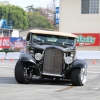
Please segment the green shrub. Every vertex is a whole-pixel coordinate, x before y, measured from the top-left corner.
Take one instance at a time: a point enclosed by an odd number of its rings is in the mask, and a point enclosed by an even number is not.
[[[6,52],[4,53],[10,52],[14,52],[14,50],[0,50],[0,52]]]

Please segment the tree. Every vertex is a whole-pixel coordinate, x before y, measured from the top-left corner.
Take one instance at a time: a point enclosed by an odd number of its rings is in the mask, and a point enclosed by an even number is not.
[[[57,0],[52,0],[51,3],[48,4],[46,8],[40,7],[36,8],[39,10],[37,11],[41,13],[40,14],[46,18],[54,28],[54,29],[58,30],[59,26],[57,24],[56,26],[55,20],[56,22],[55,18],[56,20],[56,15],[55,11],[56,9],[56,5],[60,4],[59,3],[59,1]]]
[[[46,18],[53,26],[54,24],[54,11],[50,10],[49,8],[45,8],[39,7],[38,10],[42,16]]]
[[[33,5],[29,5],[31,6],[27,6],[26,9],[28,12],[35,12],[39,10],[36,8],[35,9]]]
[[[41,13],[38,12],[27,12],[28,17],[29,21],[29,27],[41,27],[51,29],[53,28],[51,24],[50,24],[46,18],[39,14]]]
[[[11,20],[12,22],[12,27],[15,28],[20,29],[24,29],[28,28],[28,18],[25,11],[21,8],[17,6],[11,5],[0,5],[0,19],[3,19],[1,18],[8,20],[8,21]]]
[[[39,10],[37,11],[41,13],[40,14],[46,18],[52,25],[55,25],[55,19],[54,21],[55,17],[55,2],[53,1],[49,4],[48,4],[46,8],[40,7],[36,8]]]

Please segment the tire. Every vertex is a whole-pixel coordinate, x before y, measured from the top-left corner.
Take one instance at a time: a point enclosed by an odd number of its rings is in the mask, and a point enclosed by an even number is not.
[[[25,66],[23,64],[20,60],[18,60],[15,66],[15,78],[18,83],[22,84],[26,84],[30,83],[30,82],[32,78],[32,76],[28,79],[25,78],[24,74],[24,70]]]
[[[72,70],[71,77],[71,81],[73,86],[83,86],[86,82],[87,77],[86,68],[75,68]]]

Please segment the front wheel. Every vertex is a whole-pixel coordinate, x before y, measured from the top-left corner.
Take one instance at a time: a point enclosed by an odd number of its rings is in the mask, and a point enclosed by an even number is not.
[[[33,72],[32,68],[31,68],[27,66],[22,62],[19,60],[18,61],[16,64],[15,69],[15,78],[18,83],[23,84],[27,84],[31,81],[32,77],[32,72]]]
[[[86,68],[75,68],[72,70],[71,77],[71,81],[73,86],[83,86],[86,82],[87,76],[87,72]]]

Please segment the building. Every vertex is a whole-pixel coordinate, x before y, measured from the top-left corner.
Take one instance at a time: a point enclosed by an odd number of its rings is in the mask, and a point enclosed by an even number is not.
[[[72,33],[75,34],[88,34],[88,37],[90,33],[90,37],[94,37],[94,36],[91,35],[94,34],[99,34],[95,37],[95,41],[98,42],[98,45],[82,46],[77,46],[78,50],[100,50],[100,4],[100,0],[60,0],[60,14],[59,27],[59,31]],[[96,38],[98,37],[99,38],[97,41]],[[87,37],[84,38],[87,39]]]

